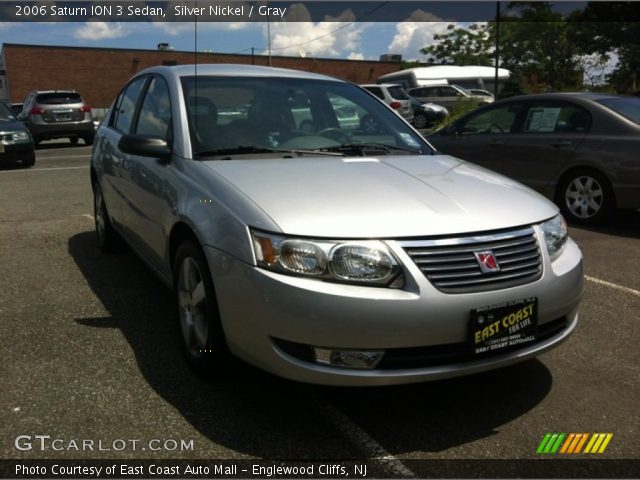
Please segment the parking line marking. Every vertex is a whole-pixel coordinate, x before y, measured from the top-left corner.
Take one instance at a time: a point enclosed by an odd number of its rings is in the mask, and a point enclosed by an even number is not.
[[[640,297],[640,291],[627,287],[596,278],[585,275],[585,279],[592,282],[605,286],[619,290]]]
[[[89,168],[89,164],[84,166],[64,167],[39,168],[34,168],[19,170],[20,169],[12,170],[8,170],[0,171],[0,173],[27,172],[41,171],[58,170],[82,169],[84,169]]]
[[[391,454],[381,445],[347,416],[338,409],[326,401],[319,399],[309,391],[312,400],[320,409],[324,411],[333,425],[338,430],[370,459],[377,460],[389,469],[396,476],[407,478],[418,478],[415,473],[402,463],[402,461]]]

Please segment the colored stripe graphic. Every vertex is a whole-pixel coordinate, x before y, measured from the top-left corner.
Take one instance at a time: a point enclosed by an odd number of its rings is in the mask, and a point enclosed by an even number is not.
[[[604,452],[613,436],[613,433],[571,433],[567,434],[563,433],[546,433],[538,446],[536,453],[541,454],[578,454],[582,453],[587,454],[600,454]]]

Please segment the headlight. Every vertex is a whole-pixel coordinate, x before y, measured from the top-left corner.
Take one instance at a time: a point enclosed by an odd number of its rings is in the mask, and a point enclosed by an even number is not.
[[[14,132],[12,135],[13,140],[16,141],[20,141],[29,140],[29,135],[27,132],[23,131],[17,131],[19,132]]]
[[[540,225],[544,233],[545,241],[551,260],[552,261],[556,259],[560,254],[566,242],[568,234],[567,225],[565,220],[561,214],[558,215]]]
[[[258,266],[273,271],[323,279],[331,281],[387,286],[398,277],[400,270],[399,263],[383,242],[377,241],[334,241],[299,239],[264,233],[255,231],[250,231]]]

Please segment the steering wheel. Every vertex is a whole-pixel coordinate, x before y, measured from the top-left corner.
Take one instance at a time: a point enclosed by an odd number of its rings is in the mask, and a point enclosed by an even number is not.
[[[505,133],[504,129],[498,125],[494,123],[490,123],[492,124],[489,124],[486,130],[486,132],[491,133]],[[495,132],[494,128],[498,131],[499,132]]]
[[[316,135],[323,136],[342,144],[345,143],[350,143],[351,139],[349,135],[342,130],[338,128],[334,127],[329,127],[316,132]]]

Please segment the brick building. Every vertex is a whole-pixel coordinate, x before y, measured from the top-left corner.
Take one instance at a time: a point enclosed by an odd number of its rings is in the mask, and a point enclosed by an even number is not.
[[[89,105],[98,108],[108,107],[121,87],[135,73],[153,65],[194,64],[196,60],[195,52],[181,52],[175,51],[26,45],[21,44],[4,44],[0,56],[0,72],[4,71],[3,86],[0,95],[13,102],[21,102],[32,89],[64,89],[73,88],[81,94]],[[387,62],[272,56],[272,66],[310,71],[338,77],[358,83],[374,83],[379,76],[398,70],[401,65],[397,62]],[[268,65],[268,57],[260,56],[213,53],[197,53],[197,63],[222,63]]]

